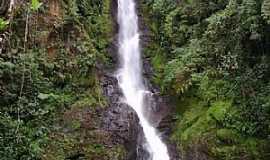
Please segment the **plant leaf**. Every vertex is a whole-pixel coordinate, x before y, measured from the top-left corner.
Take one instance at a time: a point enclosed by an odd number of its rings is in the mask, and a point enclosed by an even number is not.
[[[42,3],[40,2],[38,1],[40,0],[32,0],[31,3],[31,9],[35,11],[36,11],[41,7]]]

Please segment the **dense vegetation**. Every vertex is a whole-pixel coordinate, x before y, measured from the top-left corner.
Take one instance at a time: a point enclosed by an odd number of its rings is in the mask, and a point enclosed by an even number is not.
[[[151,32],[151,42],[145,50],[146,56],[150,58],[155,70],[153,82],[161,86],[163,93],[173,95],[176,103],[178,112],[176,116],[178,120],[172,139],[176,141],[183,154],[183,158],[190,152],[202,152],[213,158],[220,159],[269,159],[270,127],[270,65],[269,44],[270,40],[269,27],[269,0],[195,0],[143,0],[142,3],[145,21]]]
[[[95,108],[105,107],[106,103],[100,87],[97,70],[109,61],[106,50],[111,38],[111,24],[109,11],[110,7],[110,1],[90,1],[86,0],[80,1],[65,0],[61,1],[44,1],[32,0],[18,3],[10,15],[4,15],[0,20],[1,45],[0,64],[0,159],[8,160],[53,159],[57,160],[70,159],[121,159],[122,153],[121,146],[108,147],[103,145],[109,142],[106,133],[99,132],[96,128],[100,124]]]
[[[153,83],[161,87],[162,94],[169,95],[176,106],[175,123],[171,140],[177,143],[182,159],[202,159],[206,155],[207,159],[228,160],[270,160],[270,54],[270,0],[140,0],[140,13],[145,24],[149,30],[149,42],[144,49],[145,58],[150,59],[154,70]],[[103,160],[124,159],[125,154],[122,146],[110,143],[110,136],[106,133],[99,130],[100,117],[98,112],[108,104],[102,94],[99,77],[99,71],[113,62],[107,54],[108,45],[112,42],[112,20],[110,13],[110,0],[25,0],[17,4],[10,15],[0,11],[0,155],[0,159],[8,160],[23,159],[21,160],[40,159],[47,160],[80,159]]]

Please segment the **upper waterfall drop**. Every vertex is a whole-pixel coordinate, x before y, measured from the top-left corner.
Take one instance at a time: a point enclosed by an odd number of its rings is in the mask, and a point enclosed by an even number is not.
[[[138,26],[138,17],[136,13],[136,5],[134,0],[118,0],[118,13],[119,35],[118,39],[119,45],[120,67],[118,71],[117,77],[119,85],[122,90],[125,99],[127,104],[135,110],[139,118],[146,140],[148,150],[151,156],[149,160],[170,160],[168,150],[165,144],[163,143],[156,130],[148,121],[143,113],[146,106],[144,101],[145,99],[145,94],[149,92],[146,88],[143,83],[142,76],[140,45],[140,36]]]

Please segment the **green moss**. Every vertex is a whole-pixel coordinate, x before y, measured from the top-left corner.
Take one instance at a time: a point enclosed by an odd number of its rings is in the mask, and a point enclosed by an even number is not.
[[[80,100],[73,104],[73,106],[75,106],[81,108],[90,107],[94,107],[98,104],[96,99],[90,95],[85,97],[84,97],[80,99]]]
[[[259,160],[266,159],[268,156],[262,153],[266,152],[262,148],[265,142],[262,141],[258,139],[241,137],[240,134],[238,134],[232,131],[228,130],[227,131],[223,130],[224,131],[220,131],[219,135],[221,139],[222,136],[223,141],[227,141],[227,143],[222,145],[220,144],[215,147],[212,148],[212,151],[217,158],[224,160],[241,160],[244,155],[246,159]],[[229,144],[228,140],[229,141],[231,142]]]
[[[97,81],[95,76],[92,76],[95,74],[93,73],[89,75],[92,75],[90,76],[85,76],[73,75],[75,76],[71,78],[73,78],[73,83],[81,87],[92,87],[96,85],[96,81]]]
[[[182,152],[184,156],[188,150],[194,150],[194,152],[201,152],[197,149],[201,146],[207,147],[204,149],[208,152],[207,154],[220,160],[241,160],[242,157],[245,156],[249,159],[257,160],[262,159],[267,156],[261,153],[265,153],[265,149],[262,149],[265,144],[267,144],[267,141],[254,138],[250,137],[246,137],[242,135],[235,130],[227,128],[225,128],[220,125],[225,119],[227,114],[232,106],[232,102],[228,100],[221,101],[217,101],[210,104],[210,106],[203,104],[207,104],[197,98],[190,97],[180,102],[178,107],[182,107],[182,109],[178,109],[179,120],[177,121],[176,125],[172,139],[177,142],[179,148]]]
[[[125,156],[125,150],[123,147],[115,145],[109,147],[104,144],[100,143],[97,143],[97,139],[91,136],[99,136],[95,134],[99,134],[93,132],[93,134],[89,133],[88,135],[83,134],[84,137],[79,137],[83,135],[79,134],[70,134],[72,135],[60,134],[54,135],[51,140],[52,140],[50,144],[46,150],[47,151],[43,153],[42,159],[45,160],[52,160],[50,159],[58,160],[69,159],[67,158],[75,157],[85,159],[93,160],[108,159],[112,159],[123,160]]]

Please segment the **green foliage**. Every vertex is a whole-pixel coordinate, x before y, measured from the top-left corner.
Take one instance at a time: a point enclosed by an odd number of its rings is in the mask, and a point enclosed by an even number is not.
[[[1,31],[6,29],[8,24],[9,24],[9,22],[4,20],[5,19],[0,18],[0,31]]]
[[[106,59],[105,50],[109,42],[109,36],[110,28],[103,30],[103,25],[109,23],[108,10],[108,1],[104,2],[104,8],[98,5],[90,8],[89,12],[94,13],[96,9],[100,9],[102,13],[102,19],[99,14],[95,15],[98,19],[98,25],[88,25],[96,23],[89,18],[93,15],[85,16],[77,9],[72,13],[64,13],[64,20],[54,21],[56,19],[47,16],[47,0],[44,4],[37,0],[31,0],[31,9],[36,12],[43,4],[45,12],[39,13],[41,17],[44,16],[47,22],[44,22],[34,14],[26,14],[30,6],[22,5],[14,15],[10,27],[11,31],[9,45],[3,49],[3,54],[0,55],[0,119],[0,154],[1,158],[6,160],[23,159],[44,159],[44,153],[48,145],[56,142],[51,136],[59,126],[56,124],[62,115],[61,113],[71,108],[71,106],[78,106],[78,108],[89,108],[104,107],[107,103],[103,97],[96,71],[98,65],[100,66]],[[113,154],[111,157],[123,156],[117,148],[110,153],[108,147],[101,147],[99,156]],[[61,150],[61,154],[50,158],[53,159],[56,157],[63,159],[67,158],[65,150]],[[82,126],[75,120],[72,126],[76,131]],[[26,16],[29,16],[27,27],[28,32],[25,32]],[[0,19],[0,26],[6,23],[4,20]],[[73,1],[76,8],[81,3]],[[103,143],[99,141],[95,145],[100,145]],[[40,39],[41,33],[46,34]],[[78,144],[75,138],[73,144]],[[42,38],[47,42],[40,42]],[[61,9],[68,11],[67,7]],[[91,30],[98,31],[93,34]],[[102,30],[102,35],[97,34]],[[87,140],[92,145],[92,141]]]
[[[40,10],[39,9],[42,5],[41,1],[40,3],[39,0],[31,0],[31,9],[34,11]]]
[[[5,149],[1,156],[7,159],[16,159],[17,157],[34,158],[41,153],[43,146],[47,142],[47,138],[49,131],[48,127],[52,124],[54,115],[57,110],[72,103],[75,99],[76,93],[73,93],[67,89],[62,89],[56,86],[50,81],[50,77],[46,77],[45,71],[48,69],[41,67],[44,66],[43,62],[47,63],[47,59],[43,51],[33,50],[29,50],[29,52],[25,54],[14,55],[10,58],[1,56],[0,67],[1,91],[2,89],[1,98],[1,137],[7,137],[2,139],[1,140],[1,148]]]
[[[254,138],[242,135],[242,132],[234,128],[228,127],[223,127],[224,121],[227,121],[227,114],[230,110],[234,108],[231,100],[216,101],[209,104],[206,103],[202,100],[189,96],[191,97],[186,97],[181,101],[180,101],[182,109],[178,114],[180,114],[172,139],[178,143],[179,149],[181,148],[183,160],[188,158],[184,156],[192,149],[193,153],[200,154],[200,149],[206,149],[208,155],[211,155],[211,158],[229,160],[234,159],[239,160],[243,155],[249,159],[265,159],[269,158],[267,154],[268,152],[266,147],[269,143],[266,139]]]
[[[208,111],[209,116],[218,122],[222,122],[225,118],[226,114],[228,111],[228,110],[231,106],[231,102],[227,101],[229,102],[225,101],[219,101],[221,102],[217,102],[213,103],[211,107]]]
[[[239,159],[244,156],[249,157],[246,159],[254,159],[259,152],[261,157],[267,157],[267,151],[259,147],[268,140],[270,128],[269,81],[270,70],[269,65],[270,57],[268,54],[270,35],[268,29],[268,4],[268,0],[223,0],[217,1],[213,0],[207,1],[206,0],[178,1],[168,4],[169,1],[149,0],[144,0],[142,3],[150,20],[147,21],[153,34],[153,42],[151,42],[150,47],[159,46],[159,51],[164,51],[158,55],[163,55],[162,69],[156,72],[155,78],[158,77],[159,81],[155,81],[161,86],[164,94],[169,94],[179,100],[179,97],[193,101],[188,104],[183,104],[177,100],[181,112],[176,115],[179,119],[175,132],[174,138],[180,142],[185,141],[187,145],[196,148],[201,145],[194,145],[195,141],[204,144],[204,140],[209,146],[210,151],[218,159]],[[231,130],[237,134],[244,141],[231,142],[234,144],[228,147],[227,144],[221,144],[216,151],[216,147],[220,143],[214,133],[217,129]],[[152,63],[155,68],[157,62],[157,56],[153,53]],[[249,139],[255,139],[256,145],[252,145],[246,144]],[[190,151],[190,148],[184,148]],[[223,134],[222,131],[219,136]]]
[[[112,26],[110,18],[110,1],[108,0],[102,1],[104,2],[94,0],[88,1],[90,0],[67,0],[69,1],[65,1],[65,5],[66,11],[65,19],[72,19],[82,24],[89,37],[88,41],[92,43],[93,47],[97,50],[95,51],[100,53],[101,54],[97,54],[98,58],[104,62],[105,63],[109,63],[108,55],[104,54],[107,52],[107,48],[109,44],[112,40],[111,38]]]
[[[217,138],[221,141],[232,143],[238,143],[241,137],[238,133],[233,130],[229,129],[221,129],[217,130]]]

